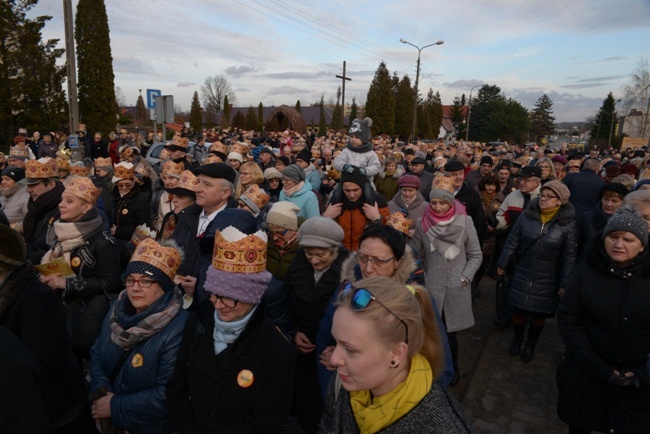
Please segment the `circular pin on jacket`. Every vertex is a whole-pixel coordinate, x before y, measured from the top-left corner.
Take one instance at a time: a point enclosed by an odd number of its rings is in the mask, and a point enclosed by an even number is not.
[[[247,388],[251,386],[253,384],[254,380],[254,376],[252,372],[249,370],[245,369],[241,371],[240,371],[237,378],[237,382],[239,386],[243,388]]]

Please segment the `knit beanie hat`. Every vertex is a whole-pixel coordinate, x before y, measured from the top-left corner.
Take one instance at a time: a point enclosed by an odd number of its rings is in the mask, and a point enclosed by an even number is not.
[[[359,169],[351,165],[348,169],[341,174],[341,184],[347,182],[351,182],[357,185],[363,189],[364,188],[367,177],[360,172]]]
[[[568,202],[570,196],[570,192],[568,188],[560,181],[556,180],[552,180],[545,183],[540,190],[549,189],[560,199],[562,205]]]
[[[288,167],[291,163],[290,159],[288,157],[284,156],[281,156],[277,158],[276,161],[280,161],[285,167]]]
[[[291,164],[285,168],[282,172],[282,176],[289,179],[294,181],[294,182],[298,183],[305,180],[305,172],[301,167],[296,164]]]
[[[405,187],[409,187],[417,189],[419,189],[421,184],[420,180],[417,176],[413,175],[402,175],[398,180],[398,187],[400,188]]]
[[[9,166],[2,170],[0,177],[1,176],[6,176],[13,180],[13,181],[17,182],[24,178],[25,177],[25,173],[24,169],[15,167],[13,166]]]
[[[15,230],[6,225],[0,224],[0,269],[11,270],[24,264],[26,260],[26,245],[22,235]]]
[[[241,162],[239,163],[243,162],[243,158],[241,154],[236,152],[231,152],[227,155],[227,159],[230,160],[235,160]]]
[[[650,179],[645,179],[638,181],[635,185],[632,191],[638,191],[641,186],[650,184]]]
[[[140,274],[145,275],[156,281],[160,285],[164,292],[171,290],[174,286],[173,280],[180,265],[182,260],[182,249],[171,239],[166,240],[159,244],[151,238],[146,238],[139,243],[126,269],[125,275],[136,274]]]
[[[301,209],[296,205],[287,201],[282,201],[274,203],[268,213],[266,221],[267,225],[272,224],[286,229],[290,229],[296,231],[298,230],[298,218],[297,216]]]
[[[370,129],[372,125],[372,118],[367,117],[362,120],[358,119],[354,119],[352,123],[348,132],[348,135],[352,136],[356,136],[360,137],[363,144],[369,143],[371,133]]]
[[[312,157],[311,153],[308,149],[304,148],[297,154],[296,159],[297,160],[301,160],[305,162],[306,163],[310,163]]]
[[[648,243],[648,225],[644,219],[638,214],[628,209],[622,208],[613,214],[609,219],[603,231],[603,239],[612,232],[621,231],[629,232],[636,236],[641,242],[644,248]]]
[[[630,191],[621,183],[616,182],[612,183],[606,184],[601,187],[599,191],[599,199],[603,199],[602,198],[605,192],[613,192],[619,194],[623,199]]]
[[[333,248],[338,247],[344,237],[344,231],[337,222],[330,218],[321,216],[317,216],[306,220],[302,225],[298,233],[298,239],[300,247],[312,247]]]
[[[494,162],[492,158],[489,156],[483,156],[480,161],[480,164],[478,165],[488,164],[491,166],[493,166]]]
[[[268,180],[277,179],[282,179],[282,175],[275,167],[271,167],[264,170],[264,178]]]

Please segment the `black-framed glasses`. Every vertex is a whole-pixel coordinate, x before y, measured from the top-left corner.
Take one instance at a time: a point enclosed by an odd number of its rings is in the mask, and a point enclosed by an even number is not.
[[[353,290],[351,305],[353,310],[357,311],[361,311],[367,308],[371,301],[375,301],[396,318],[404,325],[406,334],[404,342],[408,345],[408,327],[407,323],[373,295],[368,289],[362,288],[355,288],[350,281],[346,281],[343,288],[344,293]]]
[[[216,300],[220,301],[225,307],[230,308],[234,308],[238,303],[240,301],[229,297],[221,296],[214,294],[211,295],[214,296]]]
[[[286,234],[289,230],[288,228],[282,229],[284,230],[278,232],[270,230],[271,229],[267,230],[268,234],[272,237],[282,237],[286,235]]]
[[[156,281],[155,280],[147,279],[136,279],[132,277],[127,277],[124,281],[125,286],[129,286],[130,287],[135,285],[135,283],[138,283],[139,287],[144,288],[148,288],[152,286],[152,284],[156,283]]]
[[[358,259],[361,264],[365,265],[368,263],[370,263],[376,266],[381,266],[386,264],[395,259],[395,255],[387,259],[382,259],[366,255],[358,251],[357,255]]]
[[[558,199],[558,196],[552,195],[547,195],[541,194],[539,195],[540,199],[547,200],[554,199]]]

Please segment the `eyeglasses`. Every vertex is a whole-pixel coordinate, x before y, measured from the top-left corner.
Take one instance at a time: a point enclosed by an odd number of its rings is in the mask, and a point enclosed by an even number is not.
[[[136,282],[142,288],[148,288],[152,286],[152,284],[157,283],[153,280],[149,279],[136,279],[132,277],[127,277],[124,281],[125,286],[130,286],[128,287],[134,286]]]
[[[364,288],[355,288],[350,281],[346,281],[342,291],[347,292],[350,290],[354,290],[352,297],[351,308],[356,311],[361,311],[367,308],[371,301],[375,301],[401,322],[404,325],[406,334],[404,343],[408,344],[408,326],[406,322],[375,297],[370,291]]]
[[[132,188],[134,184],[132,183],[123,183],[121,184],[117,184],[118,189],[121,190],[128,190]]]
[[[374,257],[368,256],[360,252],[358,252],[357,256],[360,263],[364,265],[370,263],[376,266],[379,266],[387,264],[395,258],[394,256],[387,259],[381,259]]]
[[[290,230],[287,228],[281,231],[275,231],[269,230],[267,231],[270,236],[273,237],[282,237]]]
[[[558,199],[558,196],[553,195],[549,195],[541,194],[539,195],[540,199],[547,200],[554,199]]]
[[[233,308],[238,304],[239,300],[233,299],[229,297],[221,296],[214,294],[212,294],[216,300],[220,301],[225,307],[229,308]]]

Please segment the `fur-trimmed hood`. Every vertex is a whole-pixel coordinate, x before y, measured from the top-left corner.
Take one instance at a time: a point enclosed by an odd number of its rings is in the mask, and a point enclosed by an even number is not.
[[[575,216],[575,209],[573,205],[569,202],[565,204],[561,205],[556,215],[552,221],[556,221],[562,226],[567,226],[574,220]],[[531,199],[529,204],[524,212],[528,214],[532,218],[540,220],[539,196]]]
[[[417,265],[411,248],[407,245],[403,256],[393,276],[394,279],[401,283],[407,283],[412,272],[416,271]],[[353,282],[362,279],[359,268],[357,266],[357,254],[355,251],[346,259],[342,266],[341,273],[341,281],[347,280]]]

